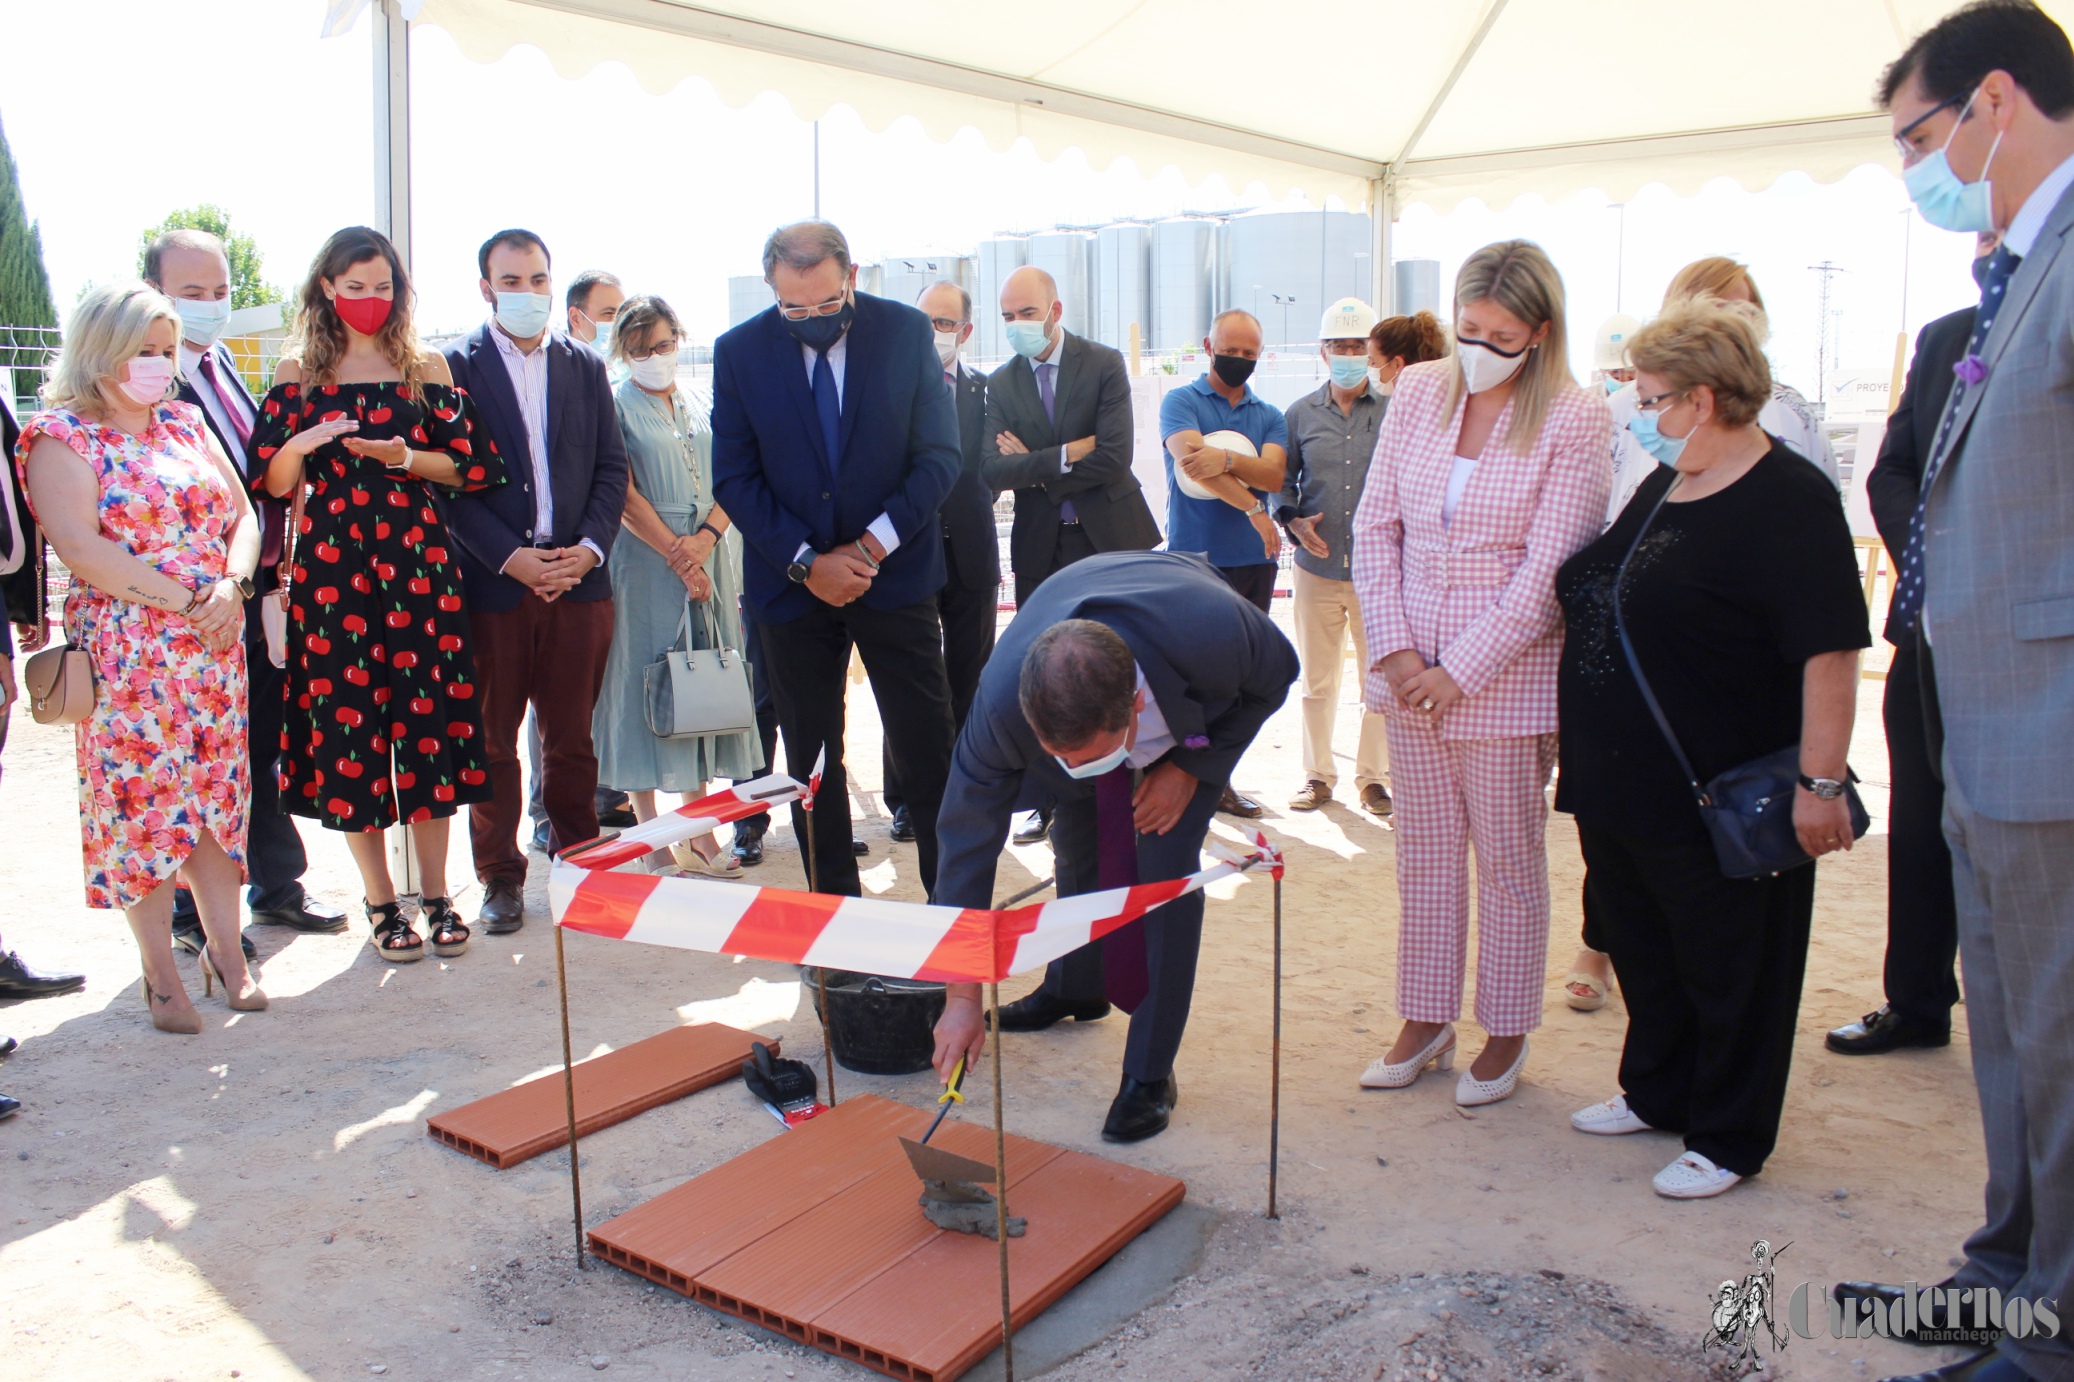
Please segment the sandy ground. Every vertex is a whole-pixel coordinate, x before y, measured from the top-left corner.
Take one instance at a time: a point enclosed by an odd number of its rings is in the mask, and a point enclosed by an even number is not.
[[[1552,818],[1548,841],[1556,902],[1547,1013],[1519,1096],[1469,1114],[1440,1077],[1400,1092],[1362,1093],[1354,1079],[1393,1035],[1395,881],[1388,828],[1344,804],[1305,816],[1281,809],[1299,779],[1295,699],[1265,729],[1237,779],[1271,806],[1266,825],[1289,853],[1280,1221],[1265,1221],[1271,894],[1266,882],[1220,884],[1211,903],[1194,1018],[1177,1067],[1183,1101],[1168,1133],[1134,1148],[1105,1148],[1097,1134],[1121,1057],[1120,1019],[1011,1039],[1004,1052],[1011,1128],[1179,1176],[1219,1220],[1202,1266],[1165,1301],[1054,1374],[1062,1378],[1696,1378],[1711,1289],[1744,1269],[1753,1239],[1786,1244],[1781,1287],[1867,1275],[1937,1281],[1979,1213],[1983,1162],[1961,1010],[1951,1048],[1854,1061],[1823,1053],[1822,1032],[1877,1005],[1884,931],[1885,797],[1876,682],[1864,683],[1854,764],[1867,780],[1875,833],[1822,875],[1796,1067],[1780,1147],[1763,1176],[1712,1202],[1668,1203],[1647,1182],[1677,1149],[1669,1137],[1580,1138],[1564,1115],[1611,1092],[1624,1025],[1620,1002],[1589,1016],[1564,1007],[1558,986],[1576,935],[1580,865],[1569,821]],[[363,940],[256,930],[272,1011],[240,1018],[190,984],[209,1026],[198,1039],[155,1033],[140,1006],[133,945],[119,916],[82,908],[70,736],[16,718],[0,800],[7,900],[0,929],[34,964],[88,971],[84,993],[0,1008],[23,1048],[0,1068],[0,1088],[28,1105],[0,1131],[0,1372],[17,1379],[395,1378],[552,1379],[592,1374],[731,1380],[868,1374],[698,1307],[605,1265],[574,1271],[564,1153],[498,1173],[431,1142],[423,1118],[549,1069],[559,1056],[552,951],[537,856],[528,927],[449,962],[385,966]],[[576,1051],[602,1052],[684,1020],[722,1020],[783,1035],[794,1054],[817,1056],[817,1031],[787,967],[570,937]],[[627,1208],[781,1132],[739,1086],[726,1084],[584,1140],[589,1222]],[[877,794],[877,717],[860,691],[849,741],[871,891],[917,898],[912,846],[890,846]],[[1793,1341],[1772,1367],[1792,1378],[1878,1378],[1957,1355],[1827,1338]],[[344,849],[309,828],[312,891],[346,906],[359,897]],[[838,1089],[927,1102],[930,1081],[844,1075]],[[1049,874],[1041,846],[1003,860],[1001,894]],[[797,885],[797,856],[782,830],[757,882]],[[455,877],[467,877],[465,832],[456,831]],[[991,1119],[983,1089],[964,1116]]]

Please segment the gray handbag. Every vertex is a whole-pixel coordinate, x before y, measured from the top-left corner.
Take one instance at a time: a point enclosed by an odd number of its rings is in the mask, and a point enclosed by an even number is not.
[[[756,726],[749,665],[738,650],[722,647],[710,602],[687,601],[674,642],[661,658],[643,669],[645,714],[650,730],[660,738],[675,739],[749,732]],[[702,611],[703,647],[693,646],[693,603]]]

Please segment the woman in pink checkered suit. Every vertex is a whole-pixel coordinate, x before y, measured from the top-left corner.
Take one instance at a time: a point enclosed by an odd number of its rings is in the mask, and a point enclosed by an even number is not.
[[[1479,934],[1475,1013],[1489,1040],[1455,1091],[1460,1105],[1494,1102],[1513,1092],[1541,1015],[1550,909],[1545,847],[1546,783],[1556,755],[1556,677],[1563,633],[1552,580],[1558,567],[1600,532],[1609,493],[1610,416],[1601,396],[1577,387],[1567,367],[1563,282],[1539,246],[1518,240],[1489,245],[1466,260],[1455,284],[1457,355],[1402,372],[1354,522],[1353,577],[1373,659],[1363,684],[1367,708],[1385,715],[1392,766],[1401,915],[1397,997],[1404,1025],[1393,1047],[1361,1076],[1364,1087],[1408,1087],[1428,1066],[1453,1067],[1468,934],[1470,845],[1477,857]]]

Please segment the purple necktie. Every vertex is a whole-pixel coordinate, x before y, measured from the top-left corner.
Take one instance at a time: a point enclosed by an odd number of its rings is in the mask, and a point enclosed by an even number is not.
[[[1036,365],[1040,396],[1048,421],[1055,422],[1055,378],[1058,367],[1055,363],[1041,362]],[[1060,503],[1060,521],[1067,523],[1077,522],[1077,511],[1069,498]]]
[[[1138,879],[1133,803],[1133,772],[1126,764],[1100,776],[1095,783],[1098,887],[1103,890],[1134,886]],[[1104,988],[1107,999],[1125,1012],[1135,1012],[1149,988],[1143,917],[1103,937]]]

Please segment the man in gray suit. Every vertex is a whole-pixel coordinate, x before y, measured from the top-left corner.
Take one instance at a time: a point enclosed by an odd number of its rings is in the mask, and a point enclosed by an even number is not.
[[[2065,348],[2074,300],[2074,49],[2057,24],[2026,0],[1977,0],[1928,29],[1885,73],[1879,95],[1892,120],[1912,197],[1930,223],[1954,231],[2001,230],[1970,339],[1926,465],[1921,496],[1902,555],[1893,621],[1919,630],[1934,667],[1945,732],[1946,834],[1952,848],[1970,1036],[1989,1166],[1985,1224],[1970,1237],[1954,1284],[2057,1305],[2074,1303],[2074,778],[2066,770],[2074,733],[2074,480],[2066,447],[2074,431],[2074,362]],[[1920,1376],[1995,1382],[2074,1382],[2074,1353],[2066,1329],[2018,1331],[2005,1308],[1999,1351]]]
[[[935,899],[940,906],[990,908],[997,863],[1014,809],[1037,795],[1058,801],[1052,834],[1060,897],[1184,877],[1198,870],[1207,827],[1230,773],[1299,673],[1296,651],[1270,620],[1197,555],[1131,552],[1091,556],[1056,574],[1024,604],[996,647],[956,748],[938,825],[942,848]],[[1112,1000],[1132,1013],[1121,1084],[1102,1131],[1108,1142],[1135,1142],[1164,1130],[1178,1094],[1172,1067],[1190,1009],[1203,912],[1202,894],[1196,891],[1050,965],[1042,987],[995,1014],[1002,1030],[1039,1030],[1069,1016],[1085,1022],[1107,1015]],[[985,1043],[978,985],[953,985],[937,1033],[936,1068],[946,1076],[961,1054],[976,1059]]]

